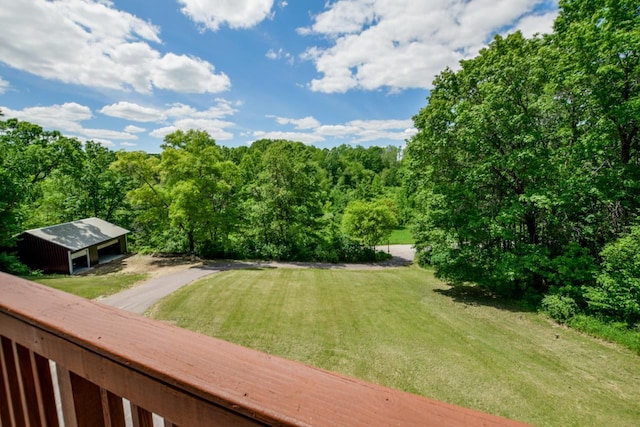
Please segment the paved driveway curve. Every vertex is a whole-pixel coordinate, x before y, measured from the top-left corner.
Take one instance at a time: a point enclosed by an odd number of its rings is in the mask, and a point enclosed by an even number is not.
[[[126,310],[138,314],[142,314],[160,299],[174,292],[184,286],[200,278],[222,270],[220,269],[215,269],[208,266],[199,266],[179,271],[147,280],[141,284],[105,298],[96,300],[101,303]]]
[[[255,268],[304,268],[370,270],[401,266],[411,264],[415,255],[415,250],[409,245],[392,245],[388,247],[378,247],[379,250],[389,250],[393,258],[387,262],[372,264],[341,264],[319,263],[291,263],[269,262],[221,261],[201,266],[197,266],[149,279],[141,284],[105,298],[98,299],[97,302],[136,313],[141,315],[162,298],[191,283],[198,279],[215,273],[234,269]]]

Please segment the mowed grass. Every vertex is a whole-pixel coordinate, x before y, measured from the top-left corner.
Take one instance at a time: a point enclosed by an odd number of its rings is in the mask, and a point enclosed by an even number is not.
[[[110,295],[121,291],[128,288],[134,284],[147,278],[148,274],[136,273],[120,273],[120,274],[77,276],[63,276],[59,275],[28,278],[35,282],[89,299]]]
[[[415,240],[409,228],[402,227],[392,231],[391,235],[388,242],[390,244],[414,244]],[[386,241],[382,244],[387,243]]]
[[[519,311],[517,307],[500,307],[491,299],[452,289],[433,277],[429,271],[412,267],[371,271],[291,269],[241,270],[219,273],[183,289],[162,301],[155,307],[154,316],[186,328],[266,352],[406,391],[541,426],[638,426],[640,419],[640,357],[630,351],[555,325],[537,313]]]

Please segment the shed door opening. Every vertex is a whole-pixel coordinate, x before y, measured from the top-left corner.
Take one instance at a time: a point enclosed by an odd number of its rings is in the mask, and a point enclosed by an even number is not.
[[[90,267],[88,250],[86,249],[71,254],[72,262],[72,269],[71,274],[79,271],[77,270],[85,269]]]
[[[118,258],[122,255],[122,253],[119,239],[113,239],[98,246],[98,256],[100,264],[105,263]]]

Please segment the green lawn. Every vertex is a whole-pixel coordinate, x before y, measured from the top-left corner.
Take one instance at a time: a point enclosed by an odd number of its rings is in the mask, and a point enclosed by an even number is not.
[[[155,310],[155,317],[196,331],[284,357],[418,394],[537,425],[570,426],[637,426],[640,419],[640,356],[624,348],[603,342],[553,324],[537,313],[520,311],[517,307],[499,307],[493,300],[450,289],[427,271],[414,267],[377,271],[277,269],[231,271],[217,274],[179,291],[159,303]]]
[[[38,283],[70,293],[90,299],[113,294],[125,289],[137,282],[144,280],[149,275],[145,274],[121,273],[97,276],[93,275],[87,276],[64,276],[58,275],[37,277],[28,279]]]
[[[409,228],[405,227],[403,227],[393,230],[393,231],[389,239],[389,244],[414,244],[415,242],[413,237]],[[384,241],[383,244],[387,244]]]

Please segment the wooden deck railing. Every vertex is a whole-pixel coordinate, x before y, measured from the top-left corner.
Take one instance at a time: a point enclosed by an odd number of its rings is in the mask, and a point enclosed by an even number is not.
[[[424,426],[498,426],[521,425],[512,421],[383,387],[297,363],[184,330],[64,293],[0,272],[0,426],[124,426],[129,407],[133,426],[152,426],[152,413],[161,416],[165,426],[325,425],[335,426],[415,425]]]

